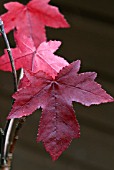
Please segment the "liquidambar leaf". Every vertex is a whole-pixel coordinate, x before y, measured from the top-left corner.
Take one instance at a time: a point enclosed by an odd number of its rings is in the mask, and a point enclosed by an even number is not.
[[[53,54],[59,47],[61,44],[61,42],[59,41],[53,41],[45,42],[41,43],[39,47],[37,49],[34,45],[34,43],[32,39],[25,36],[24,36],[20,38],[18,34],[15,34],[15,38],[17,42],[17,48],[12,49],[12,54],[15,62],[16,70],[21,69],[19,68],[24,68],[33,72],[37,72],[37,71],[41,70],[47,73],[53,77],[55,77],[60,70],[61,69],[65,66],[69,64],[67,61],[62,58],[58,56]],[[0,57],[0,70],[8,71],[12,71],[10,62],[9,57],[7,52],[6,50],[4,55]]]
[[[76,61],[62,69],[54,79],[42,71],[35,73],[25,72],[26,80],[28,79],[29,83],[25,86],[19,89],[13,96],[15,102],[11,111],[8,117],[8,119],[14,118],[18,118],[29,115],[37,109],[41,107],[43,111],[41,116],[37,139],[38,142],[41,141],[43,142],[46,149],[51,155],[53,160],[56,160],[61,154],[69,145],[73,138],[78,138],[80,135],[80,130],[78,122],[76,119],[72,105],[72,101],[78,102],[86,106],[89,106],[93,104],[97,104],[109,102],[113,102],[113,98],[104,91],[99,84],[94,81],[97,73],[91,72],[82,73],[78,74],[78,71],[80,67],[80,61]]]
[[[51,0],[32,0],[26,5],[24,5],[17,2],[11,2],[4,5],[8,12],[2,15],[1,17],[3,21],[5,26],[5,30],[7,33],[11,30],[15,28],[16,28],[18,32],[20,35],[31,36],[36,47],[38,47],[43,41],[47,41],[46,40],[45,26],[48,26],[56,28],[65,27],[69,27],[69,25],[66,20],[65,20],[63,15],[59,12],[58,8],[48,4],[48,2]]]

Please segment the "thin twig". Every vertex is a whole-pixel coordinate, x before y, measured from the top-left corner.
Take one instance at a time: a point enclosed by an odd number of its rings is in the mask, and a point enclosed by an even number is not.
[[[21,117],[16,125],[15,133],[13,139],[13,140],[10,147],[10,153],[11,155],[14,151],[16,143],[19,137],[19,132],[22,127],[23,123],[26,121],[26,117],[23,117],[22,119]]]
[[[17,90],[17,86],[18,88],[17,83],[17,75],[15,67],[14,61],[11,50],[8,39],[7,38],[4,28],[3,22],[0,18],[0,30],[2,31],[0,31],[2,35],[5,42],[6,46],[10,61],[12,69],[12,71],[14,82],[14,92],[18,91]]]
[[[14,121],[14,119],[10,120],[9,119],[6,123],[5,129],[4,131],[4,135],[2,136],[1,145],[1,166],[4,166],[6,163],[6,154],[9,141],[9,140],[11,133],[12,128]],[[4,40],[4,41],[6,45],[7,50],[9,57],[11,65],[13,77],[14,83],[14,92],[18,91],[17,90],[17,86],[18,88],[17,83],[17,75],[14,62],[11,50],[8,39],[7,38],[4,28],[3,22],[0,18],[0,31]],[[7,138],[7,142],[6,140]]]
[[[22,126],[26,119],[26,117],[25,117],[23,118],[22,118],[17,121],[13,119],[7,121],[6,124],[4,131],[4,133],[2,133],[1,150],[1,164],[2,170],[9,170],[11,167],[12,158],[14,150],[20,129],[22,128]],[[14,82],[14,92],[16,92],[18,88],[18,85],[20,81],[23,77],[23,69],[21,69],[20,75],[18,83],[17,82],[17,76],[15,67],[13,58],[9,43],[4,29],[3,21],[0,18],[0,31],[4,39],[7,49],[8,54],[9,56],[12,69],[13,76]],[[12,134],[12,138],[10,142],[9,143],[9,139],[11,136]]]
[[[12,141],[9,147],[9,150],[10,156],[13,155],[13,154],[15,147],[17,141],[19,137],[19,132],[22,127],[24,122],[26,121],[26,117],[21,117],[23,118],[18,119],[18,121],[15,126],[15,130],[14,135],[12,139]],[[19,79],[18,82],[18,86],[20,82],[23,77],[24,73],[23,72],[23,68],[21,68]]]

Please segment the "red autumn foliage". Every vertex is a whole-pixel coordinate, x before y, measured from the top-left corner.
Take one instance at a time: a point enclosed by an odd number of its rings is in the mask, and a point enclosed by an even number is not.
[[[34,72],[41,70],[49,74],[53,77],[60,71],[61,68],[69,64],[68,63],[68,62],[62,58],[58,56],[53,54],[59,47],[61,44],[61,42],[59,41],[54,41],[44,42],[40,44],[38,48],[35,47],[32,39],[25,36],[24,36],[20,38],[17,33],[15,36],[17,44],[17,48],[12,49],[12,55],[13,53],[16,69],[17,70],[21,68],[26,68],[24,69],[30,70]],[[0,58],[0,70],[8,71],[12,71],[10,62],[9,57],[7,51],[5,51],[5,54],[1,57]]]
[[[4,5],[8,12],[2,15],[1,17],[4,23],[5,27],[5,29],[7,33],[13,29],[16,28],[20,36],[22,33],[23,35],[28,36],[32,38],[35,46],[38,47],[43,41],[47,41],[46,40],[45,26],[53,27],[54,28],[58,28],[69,27],[69,25],[66,20],[65,20],[63,15],[59,12],[58,8],[48,4],[50,0],[32,0],[26,5],[21,4],[18,2],[11,2]]]
[[[80,61],[78,60],[72,63],[65,67],[59,72],[55,78],[53,78],[46,73],[40,71],[36,73],[25,71],[25,76],[22,81],[23,86],[13,95],[15,102],[11,111],[8,117],[8,119],[14,118],[18,118],[32,114],[35,110],[41,107],[43,111],[41,116],[37,139],[38,142],[41,141],[43,142],[46,149],[51,155],[53,160],[56,160],[61,154],[69,145],[73,138],[78,138],[80,135],[80,130],[78,122],[76,119],[72,105],[72,101],[78,102],[86,106],[89,106],[93,104],[99,104],[113,101],[113,98],[104,91],[98,83],[95,82],[96,74],[95,72],[89,72],[77,74],[80,68]]]
[[[77,119],[76,119],[72,105],[72,101],[78,102],[86,106],[89,106],[93,104],[99,104],[103,103],[112,102],[113,98],[103,90],[99,84],[94,81],[96,77],[96,73],[94,72],[78,73],[80,66],[80,61],[78,60],[70,64],[62,58],[54,54],[54,53],[59,47],[61,43],[60,41],[52,41],[46,42],[46,37],[45,26],[53,27],[56,28],[69,27],[69,25],[62,14],[59,12],[58,8],[48,4],[51,0],[31,0],[26,6],[17,2],[11,2],[4,5],[8,12],[2,15],[1,17],[4,22],[6,32],[16,29],[14,37],[16,41],[16,48],[12,49],[12,53],[14,58],[16,69],[24,68],[24,76],[19,85],[18,90],[13,96],[15,102],[12,107],[12,109],[7,119],[20,118],[24,116],[28,116],[33,113],[37,109],[42,108],[42,115],[40,121],[37,139],[38,142],[42,141],[46,149],[51,155],[53,160],[57,159],[65,149],[67,149],[72,139],[80,137],[80,128]],[[0,58],[0,70],[8,71],[12,71],[9,58],[7,53],[5,50],[5,54]]]

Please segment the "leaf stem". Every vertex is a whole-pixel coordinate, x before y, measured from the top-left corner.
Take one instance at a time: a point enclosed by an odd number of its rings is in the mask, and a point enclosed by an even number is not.
[[[6,160],[7,150],[8,148],[9,140],[11,133],[14,122],[14,119],[10,120],[9,119],[6,123],[6,124],[3,135],[2,134],[1,147],[1,166],[4,167],[2,166],[6,165]],[[2,20],[0,18],[0,31],[4,40],[4,41],[6,45],[7,50],[9,57],[12,69],[13,78],[14,86],[14,92],[16,92],[18,87],[17,84],[17,75],[14,62],[11,50],[8,39],[7,38],[4,28],[4,25]]]
[[[15,67],[14,61],[11,50],[8,39],[7,40],[7,36],[4,29],[3,21],[0,19],[0,31],[2,35],[5,42],[6,46],[10,61],[11,64],[13,77],[14,81],[14,92],[16,92],[18,87],[17,84],[17,75]]]

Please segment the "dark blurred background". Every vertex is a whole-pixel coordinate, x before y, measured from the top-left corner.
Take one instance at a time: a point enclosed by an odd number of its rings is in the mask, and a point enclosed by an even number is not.
[[[38,124],[41,113],[41,110],[36,112],[28,118],[21,131],[19,140],[16,146],[14,157],[13,165],[15,170],[38,170],[56,170],[60,169],[65,170],[114,170],[114,103],[102,104],[98,106],[85,107],[80,104],[73,103],[77,117],[81,127],[81,135],[80,139],[73,140],[70,146],[61,156],[56,162],[53,162],[41,143],[36,144],[36,137]],[[58,54],[65,57],[69,62],[79,59],[82,61],[82,65],[81,72],[86,71],[96,71],[98,74],[97,82],[101,83],[104,89],[110,94],[114,97],[114,0],[51,0],[50,4],[58,6],[60,10],[65,16],[71,26],[71,29],[57,29],[47,28],[47,33],[48,39],[52,39],[61,40],[63,43],[60,49],[57,53]],[[7,73],[0,71],[0,125],[4,126],[5,119],[10,110],[11,106],[11,96],[13,92],[13,82],[11,73]],[[7,0],[0,0],[0,14],[6,11],[3,7],[3,3],[10,2]],[[0,55],[4,54],[3,53],[3,49],[5,46],[1,37],[0,39]],[[14,42],[12,38],[12,31],[8,36],[11,46],[14,47],[15,46]],[[19,0],[17,1],[26,4],[29,0]]]

